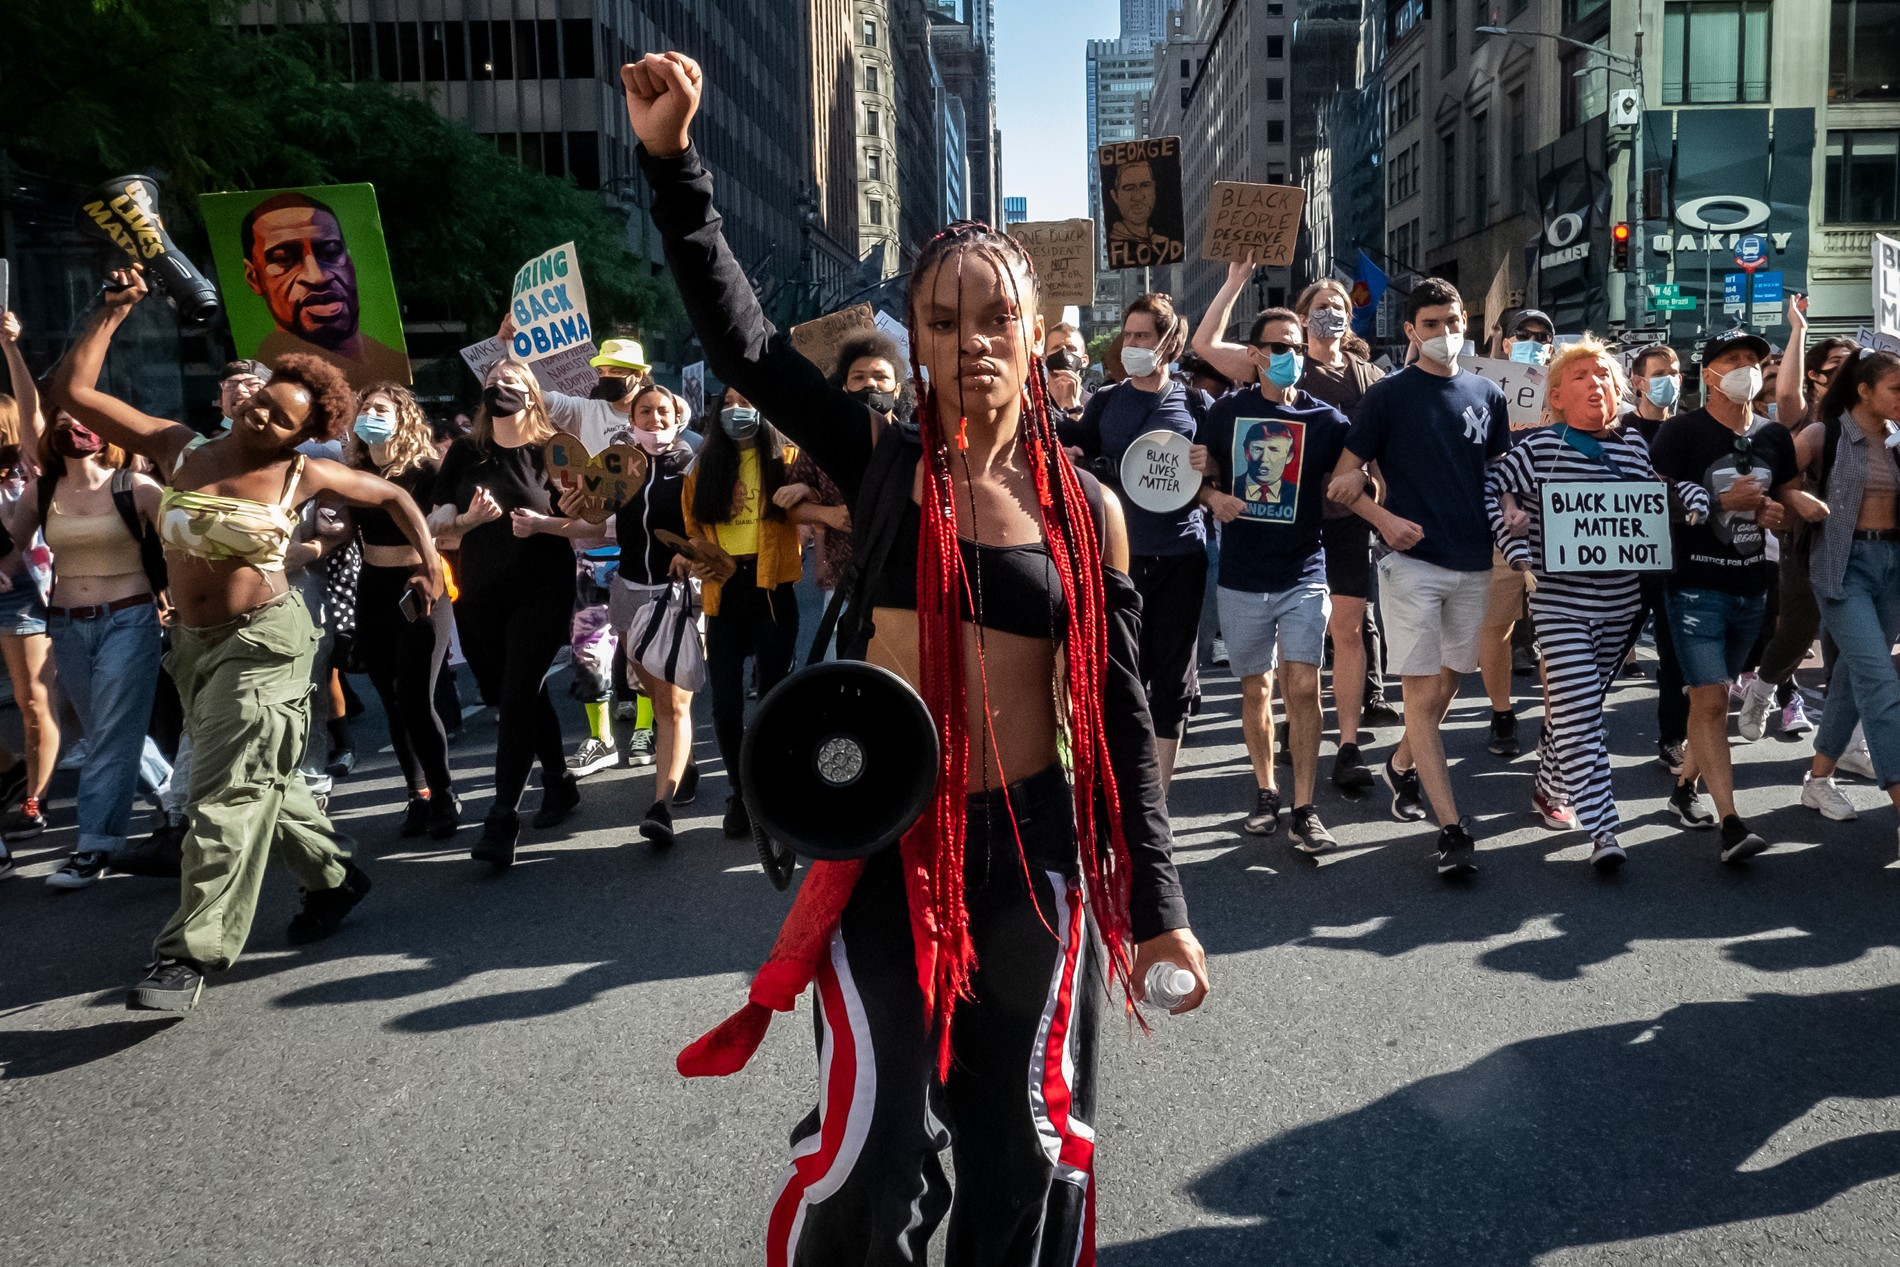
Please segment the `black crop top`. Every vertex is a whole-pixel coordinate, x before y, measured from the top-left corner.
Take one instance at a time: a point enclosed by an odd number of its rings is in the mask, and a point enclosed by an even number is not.
[[[363,544],[377,546],[407,546],[411,544],[389,513],[381,507],[358,507],[353,509],[353,517]],[[397,475],[384,477],[409,494],[424,515],[432,506],[432,492],[438,465],[434,461],[427,460]]]
[[[964,620],[991,630],[1030,638],[1051,639],[1067,627],[1067,604],[1048,546],[1040,541],[1021,545],[995,546],[958,538],[966,582],[960,601]],[[886,567],[870,579],[869,595],[871,606],[915,611],[921,511],[913,502],[901,519]]]

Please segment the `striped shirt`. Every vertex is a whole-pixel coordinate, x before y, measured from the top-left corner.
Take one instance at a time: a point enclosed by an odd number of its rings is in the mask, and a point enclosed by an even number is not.
[[[1641,608],[1640,573],[1633,571],[1580,573],[1545,571],[1542,487],[1551,482],[1664,481],[1653,469],[1646,444],[1638,433],[1614,428],[1592,436],[1602,442],[1602,458],[1591,458],[1566,441],[1562,427],[1552,426],[1521,433],[1516,444],[1489,464],[1485,484],[1486,508],[1496,545],[1513,564],[1528,563],[1538,584],[1528,600],[1532,612],[1592,621],[1631,620]],[[1695,484],[1672,484],[1671,518],[1690,513],[1706,516],[1710,505],[1706,490]],[[1531,518],[1527,537],[1513,537],[1504,528],[1501,497],[1508,492]]]

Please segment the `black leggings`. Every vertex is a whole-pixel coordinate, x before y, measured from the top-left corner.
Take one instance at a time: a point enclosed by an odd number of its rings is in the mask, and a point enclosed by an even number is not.
[[[359,574],[356,613],[356,647],[362,664],[383,705],[394,750],[411,797],[426,786],[432,797],[440,798],[452,792],[445,733],[433,704],[437,681],[449,650],[452,615],[448,601],[439,601],[429,615],[413,623],[404,618],[398,605],[413,570],[406,568],[365,565]]]
[[[706,644],[715,736],[727,772],[728,784],[736,796],[740,791],[739,760],[743,740],[747,690],[744,667],[747,656],[756,658],[759,693],[763,696],[791,672],[800,618],[793,584],[782,584],[767,592],[757,586],[756,558],[739,559],[739,571],[721,587],[719,613],[707,616]]]
[[[1209,563],[1204,549],[1187,554],[1163,556],[1136,555],[1131,560],[1131,577],[1143,602],[1139,653],[1141,676],[1147,692],[1153,731],[1157,739],[1181,740],[1198,684],[1196,668],[1200,624]]]
[[[560,724],[543,680],[558,651],[569,639],[572,610],[572,581],[563,575],[561,587],[463,598],[455,604],[455,621],[465,656],[485,698],[498,706],[494,815],[515,811],[533,763],[539,758],[544,789],[566,775]]]

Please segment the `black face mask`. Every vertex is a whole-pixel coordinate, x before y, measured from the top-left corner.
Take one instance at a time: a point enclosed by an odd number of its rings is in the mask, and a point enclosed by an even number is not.
[[[610,402],[618,402],[625,398],[631,385],[630,380],[618,377],[604,376],[598,380],[590,392],[590,397],[595,400]]]
[[[849,393],[875,411],[888,415],[894,411],[896,404],[896,394],[870,386],[866,386]]]
[[[492,417],[508,417],[519,413],[525,407],[526,397],[522,392],[510,385],[497,383],[486,388],[483,397],[484,405]]]

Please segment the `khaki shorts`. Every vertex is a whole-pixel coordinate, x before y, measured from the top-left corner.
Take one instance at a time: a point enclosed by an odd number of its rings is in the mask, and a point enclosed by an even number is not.
[[[1491,571],[1459,572],[1393,552],[1379,562],[1379,607],[1385,630],[1389,672],[1403,677],[1435,676],[1443,667],[1464,674],[1477,670],[1479,641],[1493,587]]]
[[[1528,574],[1514,569],[1502,553],[1494,549],[1489,581],[1489,593],[1483,626],[1493,628],[1515,623],[1525,617],[1527,592],[1525,579]]]

